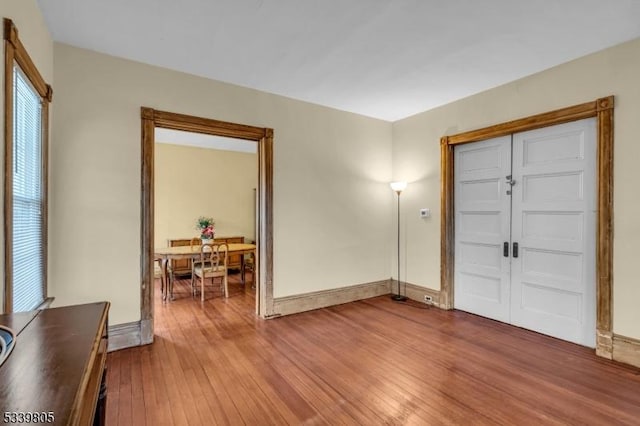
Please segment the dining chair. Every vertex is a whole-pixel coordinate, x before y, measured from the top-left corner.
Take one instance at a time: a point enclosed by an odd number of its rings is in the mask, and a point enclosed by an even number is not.
[[[205,279],[212,278],[212,285],[216,278],[222,278],[222,288],[224,292],[224,297],[228,299],[228,278],[227,257],[228,247],[225,242],[220,244],[203,244],[200,248],[199,256],[193,260],[192,289],[193,294],[196,294],[197,287],[195,284],[196,278],[200,280],[201,301],[205,301],[204,296]]]
[[[170,300],[173,300],[173,290],[175,278],[174,270],[173,265],[174,260],[168,261],[167,269],[168,281],[165,285],[163,278],[162,288],[167,287],[167,290]],[[190,240],[190,246],[193,251],[195,246],[196,247],[200,246],[201,242],[200,238],[195,237]],[[189,258],[187,268],[191,269],[191,277],[193,277],[193,263]],[[184,269],[181,268],[179,272],[184,273]],[[180,261],[183,262],[183,260]]]
[[[173,289],[175,280],[178,275],[182,276],[193,272],[193,269],[191,259],[169,259],[167,266],[167,281],[165,284],[168,289],[168,293],[171,300],[173,300]],[[188,242],[194,252],[195,252],[194,245],[199,247],[201,239],[197,238],[192,238],[191,241],[182,239],[178,240],[169,240],[169,247],[180,246],[185,246]]]
[[[192,237],[190,241],[190,245],[192,249],[195,247],[199,246],[203,243],[202,242],[201,238],[196,237]]]

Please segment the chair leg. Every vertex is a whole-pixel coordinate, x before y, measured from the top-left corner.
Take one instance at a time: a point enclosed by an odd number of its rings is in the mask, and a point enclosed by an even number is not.
[[[225,298],[228,298],[228,276],[226,273],[223,277],[224,293]]]
[[[204,287],[205,279],[204,274],[201,278],[201,302],[203,302],[205,301],[204,294]]]

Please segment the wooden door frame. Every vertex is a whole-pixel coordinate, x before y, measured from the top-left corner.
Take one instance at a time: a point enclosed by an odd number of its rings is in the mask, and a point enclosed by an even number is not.
[[[453,295],[455,250],[454,175],[454,146],[525,131],[593,117],[597,118],[597,203],[598,207],[596,233],[596,354],[611,359],[613,348],[612,315],[613,310],[612,301],[613,281],[612,277],[613,257],[613,187],[614,97],[610,96],[593,101],[500,124],[441,138],[441,306],[447,309],[453,309],[454,305]]]
[[[274,133],[273,129],[250,126],[158,110],[141,106],[141,187],[142,191],[141,202],[141,344],[153,342],[154,240],[154,164],[155,128],[161,128],[199,133],[255,141],[258,145],[258,169],[257,208],[257,252],[255,269],[256,273],[256,313],[264,319],[273,315],[273,144]]]

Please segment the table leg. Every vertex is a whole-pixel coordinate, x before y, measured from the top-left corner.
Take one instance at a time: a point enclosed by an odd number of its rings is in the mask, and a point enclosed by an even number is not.
[[[169,300],[172,301],[174,300],[173,291],[174,277],[173,272],[171,275],[170,273],[169,284]]]
[[[244,286],[246,286],[246,275],[245,260],[248,256],[253,262],[252,275],[252,281],[256,280],[255,279],[255,252],[256,251],[252,250],[251,251],[247,251],[243,253],[242,258],[242,262],[241,277],[243,285]]]
[[[245,285],[245,254],[242,254],[241,257],[241,280],[244,287]]]
[[[158,266],[160,271],[161,289],[161,297],[164,293],[164,285],[165,287],[164,275],[162,267],[162,258],[156,258],[153,263],[158,262]],[[154,267],[155,269],[155,264]]]
[[[162,301],[166,301],[167,297],[167,293],[169,285],[168,278],[168,259],[164,258],[163,258],[161,262],[162,262],[162,283],[161,281],[162,288],[161,286],[162,292]]]

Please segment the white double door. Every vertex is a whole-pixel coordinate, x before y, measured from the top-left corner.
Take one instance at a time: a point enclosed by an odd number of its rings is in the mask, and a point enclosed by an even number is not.
[[[596,156],[596,124],[593,118],[455,147],[455,262],[454,307],[458,309],[494,319],[586,346],[595,347],[596,286],[595,279],[596,185],[595,178]]]

